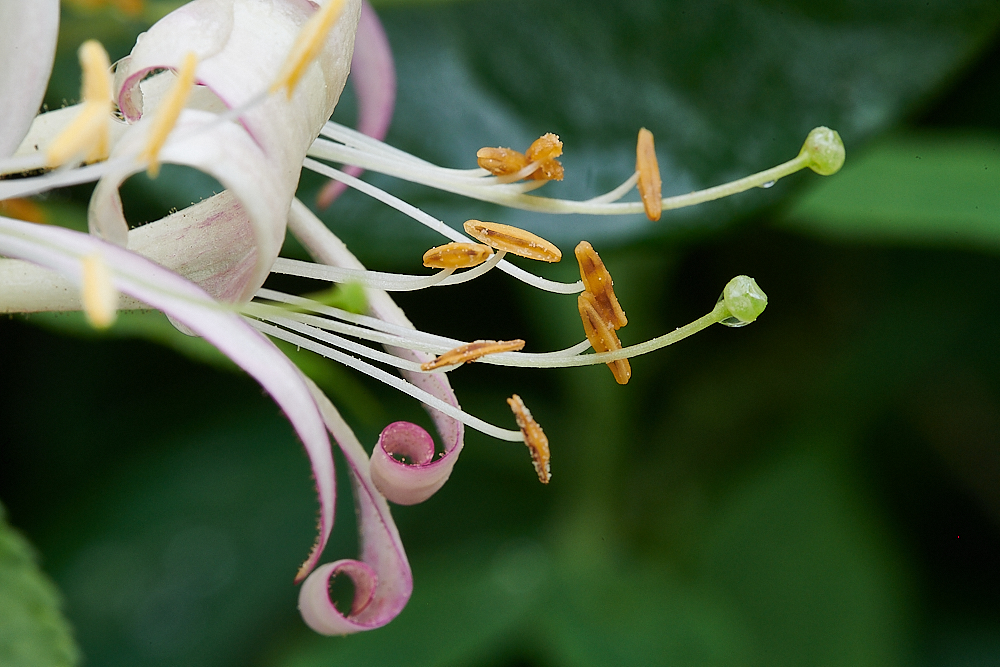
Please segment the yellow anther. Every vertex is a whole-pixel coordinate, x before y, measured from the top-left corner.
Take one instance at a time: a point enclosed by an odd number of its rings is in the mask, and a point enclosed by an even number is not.
[[[423,265],[428,268],[453,269],[474,267],[486,261],[492,253],[492,249],[486,245],[474,243],[464,243],[454,242],[429,249],[423,256]]]
[[[595,351],[599,353],[620,350],[622,346],[615,331],[600,313],[594,295],[587,291],[583,291],[578,298],[578,308],[586,335]],[[619,384],[627,384],[631,375],[631,368],[627,359],[621,359],[607,364]]]
[[[613,289],[613,281],[602,260],[589,242],[581,241],[575,249],[575,254],[580,267],[581,277],[586,289],[594,298],[594,303],[599,313],[608,324],[615,329],[619,329],[627,324],[627,318],[617,299]]]
[[[197,56],[192,52],[188,52],[177,74],[177,80],[163,101],[152,122],[147,143],[140,155],[140,159],[148,162],[147,172],[150,178],[154,178],[158,175],[159,169],[158,155],[170,133],[173,129],[189,97],[195,81],[195,72],[197,65]]]
[[[547,133],[532,143],[525,155],[513,149],[485,147],[477,151],[477,161],[480,167],[488,171],[495,176],[509,176],[518,173],[530,165],[537,164],[531,173],[519,177],[537,180],[562,180],[564,176],[564,168],[555,158],[562,154],[563,145],[557,134]]]
[[[508,341],[497,341],[481,340],[460,346],[444,353],[431,361],[421,364],[421,369],[425,371],[434,370],[438,368],[474,361],[486,355],[519,350],[524,347],[526,341],[519,339]]]
[[[513,149],[498,147],[499,148],[485,147],[477,150],[477,162],[479,166],[496,176],[504,176],[514,174],[525,168],[530,163],[525,155]]]
[[[653,134],[645,128],[641,128],[638,135],[636,169],[638,173],[638,189],[647,217],[652,221],[659,221],[662,210],[661,179],[655,151]]]
[[[550,452],[548,440],[542,429],[533,418],[531,414],[519,396],[515,394],[507,400],[512,410],[525,442],[530,452],[534,466],[540,482],[547,484],[551,480],[550,463]]]
[[[116,318],[119,294],[113,283],[111,272],[99,254],[95,253],[82,257],[82,281],[81,292],[82,308],[90,324],[96,328],[102,329],[111,326]]]
[[[71,160],[83,158],[88,163],[106,159],[110,148],[108,121],[113,108],[112,93],[112,82],[108,54],[96,40],[89,40],[82,44],[78,52],[83,81],[81,88],[83,103],[79,114],[50,144],[46,150],[48,167],[56,167]]]
[[[540,162],[556,158],[563,154],[563,145],[558,136],[552,133],[547,133],[532,143],[525,154],[526,158],[532,162]]]
[[[0,216],[11,218],[18,220],[40,224],[46,224],[45,214],[40,206],[30,199],[24,198],[14,198],[0,201]]]
[[[474,220],[468,220],[463,224],[466,232],[481,242],[498,249],[520,256],[546,262],[557,262],[561,260],[561,252],[555,245],[536,235],[516,227],[497,223]]]
[[[270,88],[272,94],[286,87],[287,97],[291,98],[298,83],[307,68],[318,56],[322,49],[327,36],[340,17],[345,0],[329,0],[304,25],[286,59],[277,78]]]

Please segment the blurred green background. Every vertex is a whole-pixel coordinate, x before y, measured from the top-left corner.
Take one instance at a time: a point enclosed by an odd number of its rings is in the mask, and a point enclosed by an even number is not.
[[[839,130],[848,148],[847,167],[833,178],[799,173],[769,188],[649,220],[542,216],[496,208],[377,176],[366,178],[456,225],[470,217],[523,225],[568,249],[585,237],[602,253],[631,324],[621,338],[633,344],[707,313],[731,276],[751,274],[771,297],[768,311],[746,330],[715,327],[667,350],[634,360],[631,384],[620,388],[605,367],[538,372],[464,366],[451,376],[464,408],[495,423],[513,425],[504,398],[517,391],[546,430],[553,449],[553,483],[539,486],[524,449],[472,433],[449,484],[423,505],[393,508],[414,571],[415,593],[403,613],[385,629],[345,638],[317,637],[299,619],[292,576],[312,543],[316,508],[307,460],[288,424],[261,389],[199,342],[176,334],[159,314],[125,315],[111,331],[97,334],[72,315],[13,317],[0,322],[4,395],[0,434],[0,495],[10,527],[0,529],[0,664],[46,666],[72,663],[78,650],[85,665],[316,667],[330,665],[537,667],[660,665],[986,666],[1000,664],[1000,362],[994,323],[1000,266],[1000,6],[993,0],[632,0],[618,4],[593,0],[377,2],[397,58],[400,93],[390,143],[447,166],[470,167],[482,145],[524,146],[545,131],[565,140],[567,179],[545,194],[586,198],[614,186],[632,172],[637,128],[654,131],[666,194],[678,194],[757,171],[794,156],[809,129],[824,124]],[[495,272],[473,283],[398,298],[418,327],[462,338],[525,338],[532,352],[558,348],[582,339],[574,299],[538,293]],[[322,215],[371,269],[419,272],[419,256],[437,237],[352,191]],[[116,59],[169,3],[150,2],[141,16],[66,8],[48,106],[77,99],[75,49],[84,38],[99,37]],[[367,445],[390,420],[427,421],[419,406],[365,378],[290,350],[335,399]],[[188,203],[213,187],[202,177],[174,169],[154,183],[137,176],[124,188],[128,213],[136,223]],[[356,554],[353,508],[344,490],[326,561]],[[42,202],[64,224],[80,224],[89,192],[77,187]],[[354,101],[349,91],[334,118],[353,123]],[[301,195],[310,202],[321,181],[306,173]],[[568,280],[577,270],[566,261],[547,274]],[[73,639],[55,610],[58,596]]]

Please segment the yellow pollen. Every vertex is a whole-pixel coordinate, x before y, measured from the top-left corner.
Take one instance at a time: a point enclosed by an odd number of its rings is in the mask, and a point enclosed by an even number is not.
[[[589,242],[581,241],[575,249],[575,254],[580,267],[581,277],[586,289],[594,298],[594,302],[599,312],[605,321],[616,330],[627,325],[627,318],[617,299],[613,289],[613,281],[602,260]]]
[[[595,351],[599,353],[620,350],[622,346],[615,331],[600,313],[593,294],[585,290],[578,296],[578,308],[586,335]],[[631,368],[627,359],[621,359],[607,364],[619,385],[627,384],[631,375]]]
[[[636,169],[639,175],[638,180],[638,189],[647,216],[652,222],[660,219],[662,210],[661,179],[656,156],[653,136],[651,132],[645,128],[641,128],[638,135]]]
[[[53,168],[82,157],[88,163],[106,159],[110,148],[108,121],[113,108],[110,63],[107,53],[97,41],[89,40],[82,44],[78,52],[83,81],[81,88],[83,103],[80,113],[46,148],[47,166]]]
[[[516,227],[497,223],[474,220],[469,220],[464,223],[464,228],[467,233],[481,242],[493,247],[519,256],[546,262],[557,262],[561,260],[561,252],[555,245],[536,235]]]
[[[533,418],[530,412],[518,395],[514,394],[507,401],[515,416],[516,421],[521,431],[526,445],[529,449],[536,472],[541,483],[546,484],[551,480],[550,463],[550,452],[548,440],[542,429]]]
[[[24,198],[14,198],[0,201],[0,215],[18,220],[40,224],[46,224],[45,214],[42,208],[36,203],[30,199]]]
[[[480,167],[488,171],[495,176],[505,176],[517,173],[528,165],[529,161],[525,155],[513,149],[498,147],[499,148],[485,147],[477,150],[477,162]]]
[[[449,269],[468,268],[476,266],[486,261],[492,253],[492,249],[488,246],[483,244],[454,242],[430,249],[424,254],[422,260],[424,266],[430,268]]]
[[[188,52],[177,74],[177,80],[162,103],[159,110],[153,120],[149,138],[145,147],[140,155],[140,159],[148,161],[147,171],[150,178],[155,178],[159,171],[158,155],[175,125],[188,99],[194,84],[197,58],[193,52]]]
[[[519,339],[508,341],[497,341],[481,340],[460,346],[449,351],[428,362],[421,364],[421,370],[430,371],[442,367],[471,362],[489,354],[521,350],[524,346],[526,341]]]
[[[270,88],[270,93],[274,93],[286,87],[287,97],[291,98],[298,83],[307,68],[318,56],[329,33],[340,16],[345,0],[330,0],[327,4],[322,6],[304,25],[287,57],[277,78]]]
[[[477,164],[495,176],[512,176],[515,180],[519,178],[528,178],[534,180],[562,180],[564,176],[564,168],[555,158],[562,154],[563,145],[557,134],[548,133],[533,142],[524,155],[514,149],[485,147],[477,151]],[[530,166],[534,166],[530,173],[518,173],[526,170]]]
[[[100,329],[106,328],[112,325],[116,318],[119,294],[113,283],[110,270],[99,254],[95,253],[82,257],[82,276],[81,297],[83,310],[88,320],[93,327]]]

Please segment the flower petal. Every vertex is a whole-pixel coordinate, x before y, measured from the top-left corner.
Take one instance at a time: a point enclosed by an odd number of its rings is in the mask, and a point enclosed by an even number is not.
[[[394,63],[390,46],[384,29],[374,10],[366,0],[362,5],[355,44],[350,81],[356,92],[358,103],[358,131],[380,140],[385,137],[393,116],[396,92],[396,80]],[[331,180],[318,195],[317,203],[322,208],[328,207],[348,186],[340,182]],[[356,178],[365,170],[354,166],[345,166],[344,171]]]
[[[464,445],[464,424],[435,409],[427,408],[442,441],[444,450],[441,456],[433,461],[412,465],[396,461],[385,448],[386,441],[381,437],[371,460],[371,474],[381,492],[390,500],[399,504],[415,504],[427,499],[447,481]],[[293,203],[289,217],[289,224],[293,232],[318,262],[348,268],[365,269],[347,247],[297,198]],[[442,373],[413,373],[404,372],[403,376],[411,383],[450,404],[459,408],[458,401],[446,375]],[[365,288],[371,314],[385,321],[409,327],[414,327],[402,311],[385,291]],[[392,354],[421,363],[432,360],[431,355],[395,348],[387,348]]]
[[[0,255],[28,260],[65,276],[78,288],[82,281],[81,258],[97,253],[112,272],[114,285],[120,292],[162,311],[214,345],[257,380],[283,410],[304,444],[312,466],[320,502],[319,534],[316,545],[300,571],[302,577],[315,565],[332,529],[334,515],[335,487],[332,455],[322,417],[311,392],[299,371],[272,342],[256,331],[235,312],[219,304],[195,284],[141,256],[89,235],[58,227],[37,225],[0,217]]]
[[[7,158],[17,148],[39,110],[48,82],[54,59],[59,20],[59,0],[0,1],[0,103],[4,116],[0,126],[0,158]]]
[[[307,578],[300,589],[299,608],[306,623],[317,632],[328,635],[341,635],[381,627],[396,617],[407,603],[413,588],[412,573],[397,529],[386,501],[377,491],[371,478],[368,458],[362,446],[325,395],[310,381],[310,387],[327,426],[344,453],[352,479],[357,508],[362,561],[343,560],[320,566]],[[340,573],[350,576],[355,584],[355,596],[350,613],[346,616],[336,609],[329,596],[329,580]]]

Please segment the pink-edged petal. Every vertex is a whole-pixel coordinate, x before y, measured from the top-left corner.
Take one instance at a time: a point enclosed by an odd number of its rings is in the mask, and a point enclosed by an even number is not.
[[[159,253],[157,260],[168,266],[179,268],[180,261],[157,246],[156,225],[179,228],[176,233],[184,234],[184,227],[197,226],[203,233],[193,234],[181,244],[191,244],[183,252],[197,260],[198,254],[209,252],[210,247],[199,244],[211,243],[217,253],[231,252],[232,263],[243,270],[229,276],[223,289],[211,291],[216,298],[231,297],[234,302],[248,301],[266,278],[283,242],[289,204],[294,194],[294,185],[274,175],[275,166],[265,153],[239,125],[220,122],[209,131],[200,130],[216,118],[212,113],[187,109],[183,111],[171,136],[159,154],[160,162],[191,166],[211,175],[233,194],[224,207],[206,206],[146,225],[151,230],[129,232],[118,189],[128,177],[144,168],[142,163],[126,163],[124,168],[107,174],[99,180],[91,199],[88,215],[91,231],[102,238],[149,256]],[[138,152],[145,144],[151,123],[144,121],[131,128],[115,147],[112,158]],[[242,264],[250,251],[254,257],[254,264],[248,272]],[[231,222],[218,230],[204,229],[213,222]],[[245,229],[252,229],[253,246],[247,248]],[[234,243],[229,245],[230,233]]]
[[[385,451],[382,437],[371,458],[372,474],[378,482],[380,491],[390,500],[399,504],[415,504],[427,499],[447,481],[464,446],[464,424],[435,409],[427,407],[443,445],[443,452],[437,459],[415,465],[402,463],[393,459],[390,451]],[[330,265],[364,270],[363,266],[347,247],[297,198],[292,205],[288,223],[297,238],[307,249],[316,261]],[[403,376],[411,383],[455,407],[460,406],[446,375],[442,373],[415,373],[404,372]],[[366,293],[371,314],[385,321],[412,328],[412,324],[386,292],[368,288]],[[431,355],[395,348],[386,348],[392,353],[402,358],[422,363],[432,359]]]
[[[4,0],[0,5],[0,109],[4,110],[0,125],[0,158],[7,158],[17,148],[39,110],[48,82],[54,59],[59,22],[59,0]]]
[[[380,140],[385,137],[393,116],[396,93],[396,74],[391,49],[386,33],[374,9],[365,0],[362,4],[357,31],[350,81],[356,92],[358,103],[358,131]],[[346,188],[346,184],[332,180],[323,187],[317,199],[318,206],[326,209]],[[365,170],[354,166],[346,166],[343,170],[356,178]]]
[[[412,573],[397,529],[386,501],[376,489],[370,475],[369,460],[363,447],[323,393],[310,382],[311,389],[327,426],[343,452],[351,475],[358,513],[361,561],[343,560],[320,566],[308,577],[300,589],[299,608],[304,620],[313,630],[326,635],[342,635],[381,627],[396,617],[408,602],[413,586]],[[355,585],[355,595],[351,611],[346,616],[336,609],[329,595],[329,580],[339,574],[350,576]]]
[[[376,487],[392,502],[403,505],[416,504],[425,500],[438,490],[447,479],[432,465],[435,448],[432,437],[420,426],[407,422],[394,422],[383,429],[373,451],[371,459],[371,474]],[[406,457],[409,461],[403,462],[397,457]]]
[[[97,254],[111,271],[114,284],[118,291],[165,313],[214,345],[259,382],[285,413],[305,446],[316,481],[320,505],[319,532],[317,543],[300,570],[298,579],[303,578],[315,566],[332,530],[335,501],[335,485],[332,455],[323,418],[311,391],[300,372],[271,341],[255,330],[235,312],[221,305],[195,284],[144,257],[89,235],[58,227],[38,225],[0,217],[0,255],[29,261],[61,274],[79,289],[82,282],[81,258]]]

